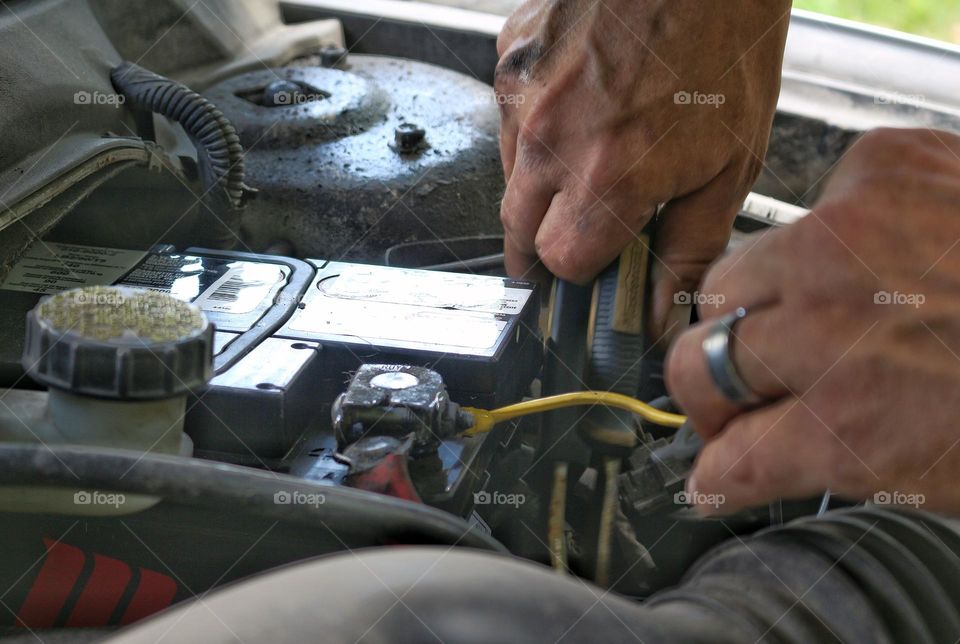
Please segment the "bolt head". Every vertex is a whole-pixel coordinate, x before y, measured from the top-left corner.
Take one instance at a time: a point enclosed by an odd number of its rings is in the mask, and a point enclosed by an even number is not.
[[[425,139],[425,130],[413,123],[404,123],[395,128],[395,142],[397,149],[401,152],[412,152],[418,149]]]
[[[277,80],[270,83],[263,89],[262,104],[267,107],[279,107],[291,105],[295,102],[298,95],[302,92],[302,88],[297,83],[287,80]]]
[[[329,46],[320,51],[320,61],[322,66],[326,68],[330,68],[344,65],[347,61],[347,56],[348,52],[345,48],[333,46]]]

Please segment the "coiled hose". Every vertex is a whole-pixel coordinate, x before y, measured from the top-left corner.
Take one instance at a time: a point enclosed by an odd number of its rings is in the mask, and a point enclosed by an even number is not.
[[[111,79],[116,90],[122,94],[131,108],[159,114],[180,124],[197,150],[199,171],[203,192],[200,199],[222,223],[216,233],[218,246],[230,245],[235,236],[234,232],[245,197],[243,150],[236,129],[217,107],[208,100],[183,84],[156,74],[134,63],[126,61],[111,70]]]

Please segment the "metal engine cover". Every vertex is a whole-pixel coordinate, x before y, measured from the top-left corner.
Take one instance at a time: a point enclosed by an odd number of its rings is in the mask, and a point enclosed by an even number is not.
[[[244,240],[254,250],[263,250],[278,242],[292,243],[296,255],[381,261],[385,249],[401,242],[499,232],[499,202],[504,188],[498,145],[498,109],[492,87],[466,76],[432,65],[396,58],[353,54],[336,68],[293,66],[241,74],[211,87],[206,94],[238,128],[245,153],[246,182],[260,191],[244,212],[242,228]],[[297,93],[282,91],[292,82],[301,89]]]

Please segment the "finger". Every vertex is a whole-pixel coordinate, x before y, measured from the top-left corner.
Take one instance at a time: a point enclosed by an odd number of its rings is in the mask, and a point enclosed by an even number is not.
[[[753,308],[772,305],[781,299],[781,288],[787,281],[788,262],[784,261],[784,244],[788,241],[789,227],[757,233],[739,247],[718,259],[708,270],[703,279],[698,299],[700,319],[709,319],[723,316],[741,307],[749,311]]]
[[[498,73],[494,85],[494,92],[500,114],[499,144],[505,180],[510,182],[518,153],[520,123],[524,122],[529,108],[526,101],[525,89],[521,87],[514,76],[501,72],[498,65]],[[523,96],[523,100],[518,100],[519,96]]]
[[[511,181],[516,159],[518,129],[517,124],[516,114],[506,113],[501,110],[501,117],[499,135],[499,143],[502,163],[504,174],[504,178],[507,183]]]
[[[545,179],[545,173],[532,171],[530,164],[523,163],[521,158],[521,163],[514,171],[509,181],[501,206],[501,220],[504,228],[505,238],[504,249],[507,274],[519,279],[530,278],[529,272],[539,263],[535,245],[536,235],[556,193],[555,189]]]
[[[523,39],[506,36],[509,38],[496,68],[494,76],[494,91],[500,113],[500,147],[505,179],[510,180],[516,160],[520,124],[524,122],[529,108],[526,99],[527,86],[520,82],[519,75],[526,58],[519,53],[534,45],[529,38]],[[499,38],[503,40],[507,31],[506,27]],[[518,100],[521,95],[524,100]]]
[[[504,243],[505,267],[507,274],[514,279],[533,281],[540,283],[544,293],[548,293],[554,276],[544,266],[536,255],[531,255],[521,250],[514,244],[514,240],[509,236],[505,236]]]
[[[776,404],[739,416],[728,425],[719,436],[707,442],[698,457],[687,485],[688,497],[703,514],[729,514],[742,508],[760,505],[781,498],[804,498],[820,493],[830,487],[831,461],[825,457],[837,449],[837,442],[802,402],[792,396]]]
[[[740,171],[737,166],[730,166],[697,191],[668,203],[658,217],[655,235],[652,298],[648,323],[653,340],[660,339],[670,327],[674,336],[683,330],[683,326],[673,325],[678,320],[689,321],[689,300],[677,294],[695,292],[709,265],[723,253],[729,240],[733,222],[743,200]]]
[[[586,283],[592,279],[618,256],[628,244],[639,238],[638,233],[656,210],[656,205],[634,201],[629,194],[600,200],[587,189],[578,189],[573,191],[563,190],[554,198],[537,233],[535,241],[537,253],[544,265],[557,277],[576,283]]]
[[[778,306],[771,308],[754,310],[736,324],[730,338],[730,353],[735,369],[749,389],[765,400],[776,400],[802,391],[822,373],[813,360],[797,360],[797,355],[817,355],[816,341],[806,324],[797,324],[797,314]],[[703,341],[715,330],[716,321],[707,321],[696,325],[676,339],[668,354],[665,367],[667,387],[674,400],[688,416],[695,430],[705,438],[715,436],[731,419],[744,412],[744,406],[729,401],[718,388],[710,371],[703,348]],[[784,342],[784,337],[790,337],[789,343]]]

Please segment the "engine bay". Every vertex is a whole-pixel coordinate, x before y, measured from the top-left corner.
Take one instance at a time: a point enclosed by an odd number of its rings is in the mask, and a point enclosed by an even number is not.
[[[0,159],[0,260],[0,527],[6,547],[0,561],[3,635],[68,632],[85,642],[248,577],[318,556],[349,553],[381,571],[373,550],[396,550],[421,567],[419,546],[444,546],[465,575],[485,576],[475,549],[537,565],[500,571],[505,597],[516,597],[516,612],[477,611],[526,641],[550,611],[530,599],[557,578],[556,605],[583,609],[578,583],[626,602],[609,613],[653,641],[710,641],[719,628],[737,638],[775,635],[778,641],[896,641],[907,632],[936,642],[959,637],[960,534],[949,520],[829,497],[777,503],[712,521],[696,515],[683,489],[701,442],[666,394],[661,350],[650,342],[642,323],[651,257],[645,244],[635,244],[588,286],[542,284],[506,277],[498,212],[504,188],[498,145],[498,101],[491,86],[497,27],[463,12],[415,15],[425,4],[387,2],[379,15],[337,2],[188,3],[48,0],[32,3],[22,25],[81,53],[43,66],[43,89],[35,91],[37,118],[20,108],[1,118],[11,139]],[[960,110],[934,102],[922,107],[876,103],[864,88],[815,78],[802,46],[830,34],[800,15],[766,168],[736,223],[732,246],[747,232],[796,221],[819,188],[810,178],[837,161],[855,135],[877,122],[917,122],[960,130]],[[13,19],[1,23],[0,49],[20,62],[42,50]],[[482,601],[481,587],[459,586],[449,562],[438,567],[436,590]],[[774,620],[820,574],[801,617]],[[601,625],[587,619],[569,638],[587,642]],[[413,641],[424,635],[419,625],[387,621]],[[166,30],[171,37],[154,47],[143,35]],[[311,578],[336,595],[336,576]],[[841,571],[830,558],[855,552]],[[474,633],[475,641],[500,641],[491,631]]]

